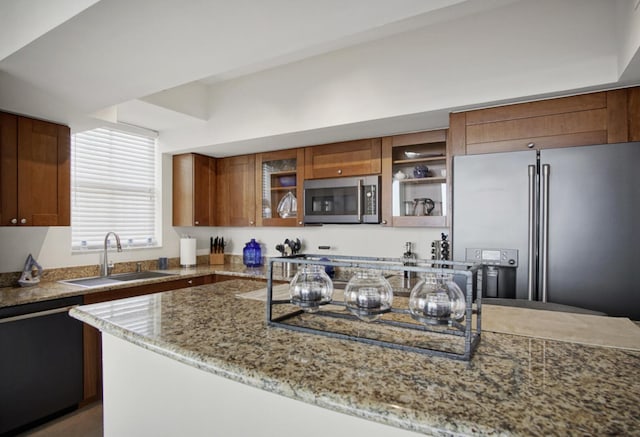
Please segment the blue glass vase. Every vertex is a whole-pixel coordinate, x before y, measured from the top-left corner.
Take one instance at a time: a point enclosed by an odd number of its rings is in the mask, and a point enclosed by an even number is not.
[[[255,241],[255,239],[251,239],[251,241],[246,244],[243,250],[243,262],[245,266],[250,267],[258,267],[262,265],[262,261],[261,250],[260,244]]]

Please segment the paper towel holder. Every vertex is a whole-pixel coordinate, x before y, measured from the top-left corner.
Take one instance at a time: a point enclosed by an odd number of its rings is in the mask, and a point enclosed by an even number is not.
[[[196,267],[196,239],[189,237],[184,237],[180,239],[180,266],[184,268]]]

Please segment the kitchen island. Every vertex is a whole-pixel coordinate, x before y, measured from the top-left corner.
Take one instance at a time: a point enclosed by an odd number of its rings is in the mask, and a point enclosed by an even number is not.
[[[265,303],[238,298],[234,295],[264,287],[264,282],[240,279],[76,308],[71,315],[103,331],[105,383],[104,394],[105,436],[143,430],[162,430],[169,436],[173,426],[186,426],[202,435],[241,435],[253,429],[255,435],[314,435],[334,423],[333,435],[410,435],[414,433],[442,435],[640,435],[640,352],[484,332],[478,349],[471,362],[461,362],[265,326]],[[237,434],[229,434],[233,418]],[[227,412],[244,407],[245,411]]]

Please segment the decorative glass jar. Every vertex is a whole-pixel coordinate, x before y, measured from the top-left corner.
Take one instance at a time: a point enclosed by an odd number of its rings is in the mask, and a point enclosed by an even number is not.
[[[257,267],[262,265],[261,245],[252,238],[250,242],[246,243],[246,244],[243,250],[243,262],[245,266],[250,267]]]
[[[466,307],[465,302],[465,296],[461,289],[453,280],[452,274],[430,274],[416,284],[410,293],[409,306],[410,313],[414,319],[426,324],[438,325],[441,324],[448,324],[451,320],[460,321],[464,320]]]
[[[301,264],[301,268],[296,274],[290,283],[289,291],[291,299],[291,303],[310,313],[317,312],[320,306],[331,302],[333,294],[333,283],[331,279],[327,274],[324,266],[305,264]]]
[[[355,273],[348,282],[345,289],[345,303],[348,311],[364,321],[372,321],[378,319],[381,314],[390,311],[393,301],[393,291],[388,281],[383,276],[381,271],[375,271],[362,270]]]

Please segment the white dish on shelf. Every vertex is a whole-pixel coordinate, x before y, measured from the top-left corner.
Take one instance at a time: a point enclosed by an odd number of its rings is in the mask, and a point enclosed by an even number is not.
[[[411,159],[415,159],[433,157],[437,157],[444,156],[442,155],[444,154],[435,152],[433,153],[417,152],[409,151],[405,151],[404,154],[406,158]]]

